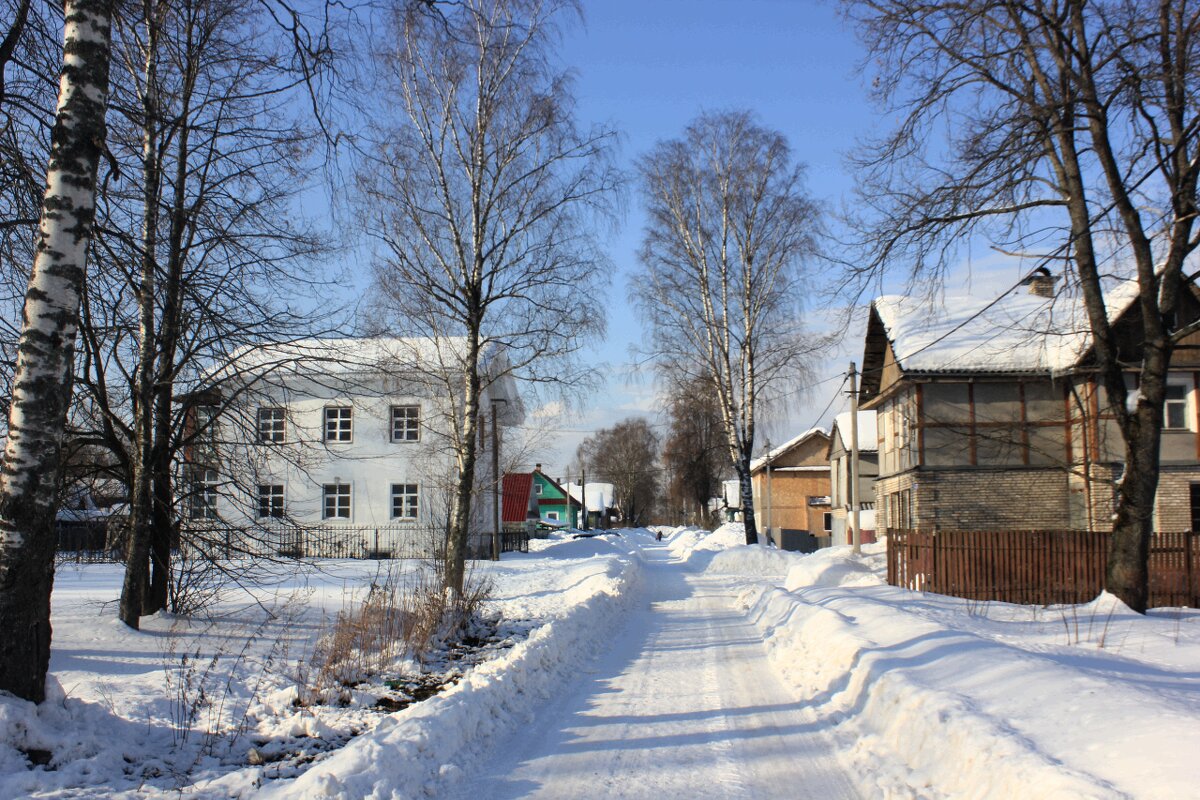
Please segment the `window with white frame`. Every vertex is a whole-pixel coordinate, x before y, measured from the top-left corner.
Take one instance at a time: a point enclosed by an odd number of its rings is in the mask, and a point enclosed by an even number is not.
[[[414,442],[420,440],[420,407],[416,405],[391,406],[391,441],[396,442]]]
[[[543,488],[542,484],[535,482],[534,487],[536,496],[541,496],[543,493]]]
[[[418,519],[419,499],[419,488],[417,484],[391,484],[392,519],[409,520],[414,520]]]
[[[325,407],[324,412],[324,441],[329,442],[352,442],[352,407]]]
[[[324,484],[323,489],[323,519],[351,519],[351,488],[350,484]]]
[[[1188,402],[1189,388],[1186,384],[1172,381],[1167,384],[1164,405],[1164,425],[1165,429],[1184,430],[1189,429],[1188,418]]]
[[[195,472],[192,489],[190,513],[190,518],[194,520],[214,520],[218,518],[217,510],[219,477],[217,471],[212,469],[200,469]]]
[[[551,520],[557,521],[560,519],[559,512],[555,511],[547,512],[547,518]]]
[[[280,484],[259,484],[258,489],[258,518],[281,518],[284,514],[284,486]]]

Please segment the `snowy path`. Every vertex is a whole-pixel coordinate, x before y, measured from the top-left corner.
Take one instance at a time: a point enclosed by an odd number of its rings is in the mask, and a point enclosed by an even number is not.
[[[641,798],[727,797],[731,798],[796,797],[846,798],[858,795],[835,754],[834,743],[815,714],[801,705],[769,669],[761,635],[734,606],[738,578],[695,574],[673,561],[664,546],[646,545],[646,605],[634,613],[605,656],[572,683],[563,686],[563,694],[545,707],[461,788],[461,798],[588,797]]]

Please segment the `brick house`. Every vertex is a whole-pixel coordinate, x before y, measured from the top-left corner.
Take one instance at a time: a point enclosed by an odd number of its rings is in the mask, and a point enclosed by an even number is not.
[[[1115,483],[1123,472],[1121,439],[1096,372],[1082,299],[1054,289],[1054,278],[1041,271],[995,302],[947,303],[948,314],[934,317],[927,305],[909,297],[885,296],[872,302],[866,335],[861,396],[862,408],[876,411],[879,476],[875,486],[879,528],[1024,530],[1037,529],[1110,530]],[[1155,510],[1156,530],[1181,530],[1200,527],[1200,335],[1194,333],[1182,341],[1172,360],[1161,452],[1162,475]],[[1112,286],[1107,299],[1124,361],[1139,363],[1137,284],[1126,282]],[[1191,295],[1183,301],[1188,319],[1200,318],[1200,304]],[[1136,371],[1126,376],[1131,389],[1138,385]]]
[[[814,428],[804,432],[750,463],[756,520],[771,542],[783,549],[809,549],[828,544],[832,521],[830,501],[830,477],[828,457],[829,434],[821,428]],[[817,540],[809,543],[808,535]],[[803,547],[795,542],[806,542]]]

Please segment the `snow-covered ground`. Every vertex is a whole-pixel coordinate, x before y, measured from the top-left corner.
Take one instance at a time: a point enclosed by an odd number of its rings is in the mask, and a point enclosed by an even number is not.
[[[587,659],[595,655],[638,591],[641,558],[627,537],[612,535],[597,538],[534,540],[531,554],[507,554],[501,563],[481,562],[476,569],[495,585],[488,613],[500,620],[492,642],[478,655],[484,662],[469,668],[438,652],[431,658],[453,684],[437,695],[391,715],[373,706],[383,686],[349,691],[349,705],[295,707],[300,670],[336,615],[362,597],[383,569],[415,569],[407,562],[331,561],[279,575],[273,584],[227,597],[205,621],[160,616],[144,619],[142,631],[127,630],[115,617],[122,570],[114,565],[65,566],[56,575],[52,618],[54,633],[49,700],[40,706],[0,696],[0,798],[145,796],[254,797],[365,797],[377,785],[384,796],[408,797],[449,780],[481,754],[511,735],[533,706],[545,700]],[[31,769],[30,759],[48,762]]]
[[[392,713],[372,706],[387,687],[369,683],[346,691],[347,706],[296,706],[298,669],[331,619],[377,578],[375,562],[328,562],[223,601],[207,622],[152,617],[141,632],[128,631],[114,619],[121,570],[103,565],[60,568],[54,593],[53,697],[40,707],[0,697],[0,798],[133,796],[286,797],[764,796],[895,797],[1195,797],[1200,777],[1200,611],[1161,609],[1141,618],[1106,595],[1085,606],[1027,607],[918,594],[885,585],[882,545],[868,546],[861,557],[837,547],[808,557],[745,544],[738,525],[711,532],[664,528],[662,543],[649,530],[534,543],[535,551],[478,567],[496,586],[488,611],[496,626],[473,653],[435,652],[426,665],[448,686],[440,693]]]

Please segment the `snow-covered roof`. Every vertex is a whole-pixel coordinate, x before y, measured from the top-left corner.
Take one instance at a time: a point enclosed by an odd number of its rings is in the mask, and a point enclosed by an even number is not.
[[[311,338],[279,343],[267,343],[243,346],[234,352],[225,364],[211,374],[210,381],[217,382],[234,378],[249,379],[323,376],[341,377],[374,373],[424,373],[438,375],[454,368],[465,359],[468,351],[466,337],[374,337]],[[481,352],[480,363],[483,372],[499,375],[487,390],[491,397],[507,401],[498,408],[504,424],[520,424],[524,418],[524,408],[512,376],[506,373],[508,362],[503,347],[488,343]]]
[[[385,367],[398,370],[456,363],[466,355],[466,339],[462,337],[382,337],[312,338],[280,343],[268,343],[245,346],[232,353],[226,369],[252,373],[264,369],[304,372],[317,368],[323,373],[340,372],[354,372]],[[491,352],[485,352],[484,364]]]
[[[871,304],[884,327],[900,368],[910,372],[1064,372],[1077,364],[1090,348],[1091,340],[1084,302],[1078,292],[1061,292],[1052,299],[1032,294],[1024,287],[1015,287],[999,299],[947,298],[940,310],[917,298],[893,295],[879,297]],[[1115,320],[1135,299],[1139,290],[1136,281],[1121,281],[1105,292],[1110,319]]]
[[[858,411],[858,446],[859,452],[876,452],[878,447],[877,418],[875,411]],[[850,436],[851,412],[844,412],[837,415],[834,422],[832,435],[840,439],[844,448],[849,452],[850,446]]]
[[[818,435],[829,436],[823,427],[814,427],[805,431],[781,445],[771,450],[765,455],[751,461],[751,472],[756,471],[765,466],[768,460],[775,460],[796,446],[813,436]]]
[[[615,488],[613,484],[602,482],[587,482],[584,486],[574,483],[565,483],[565,488],[573,499],[582,504],[582,499],[586,499],[587,510],[603,512],[614,507]],[[586,493],[582,490],[586,488]]]

